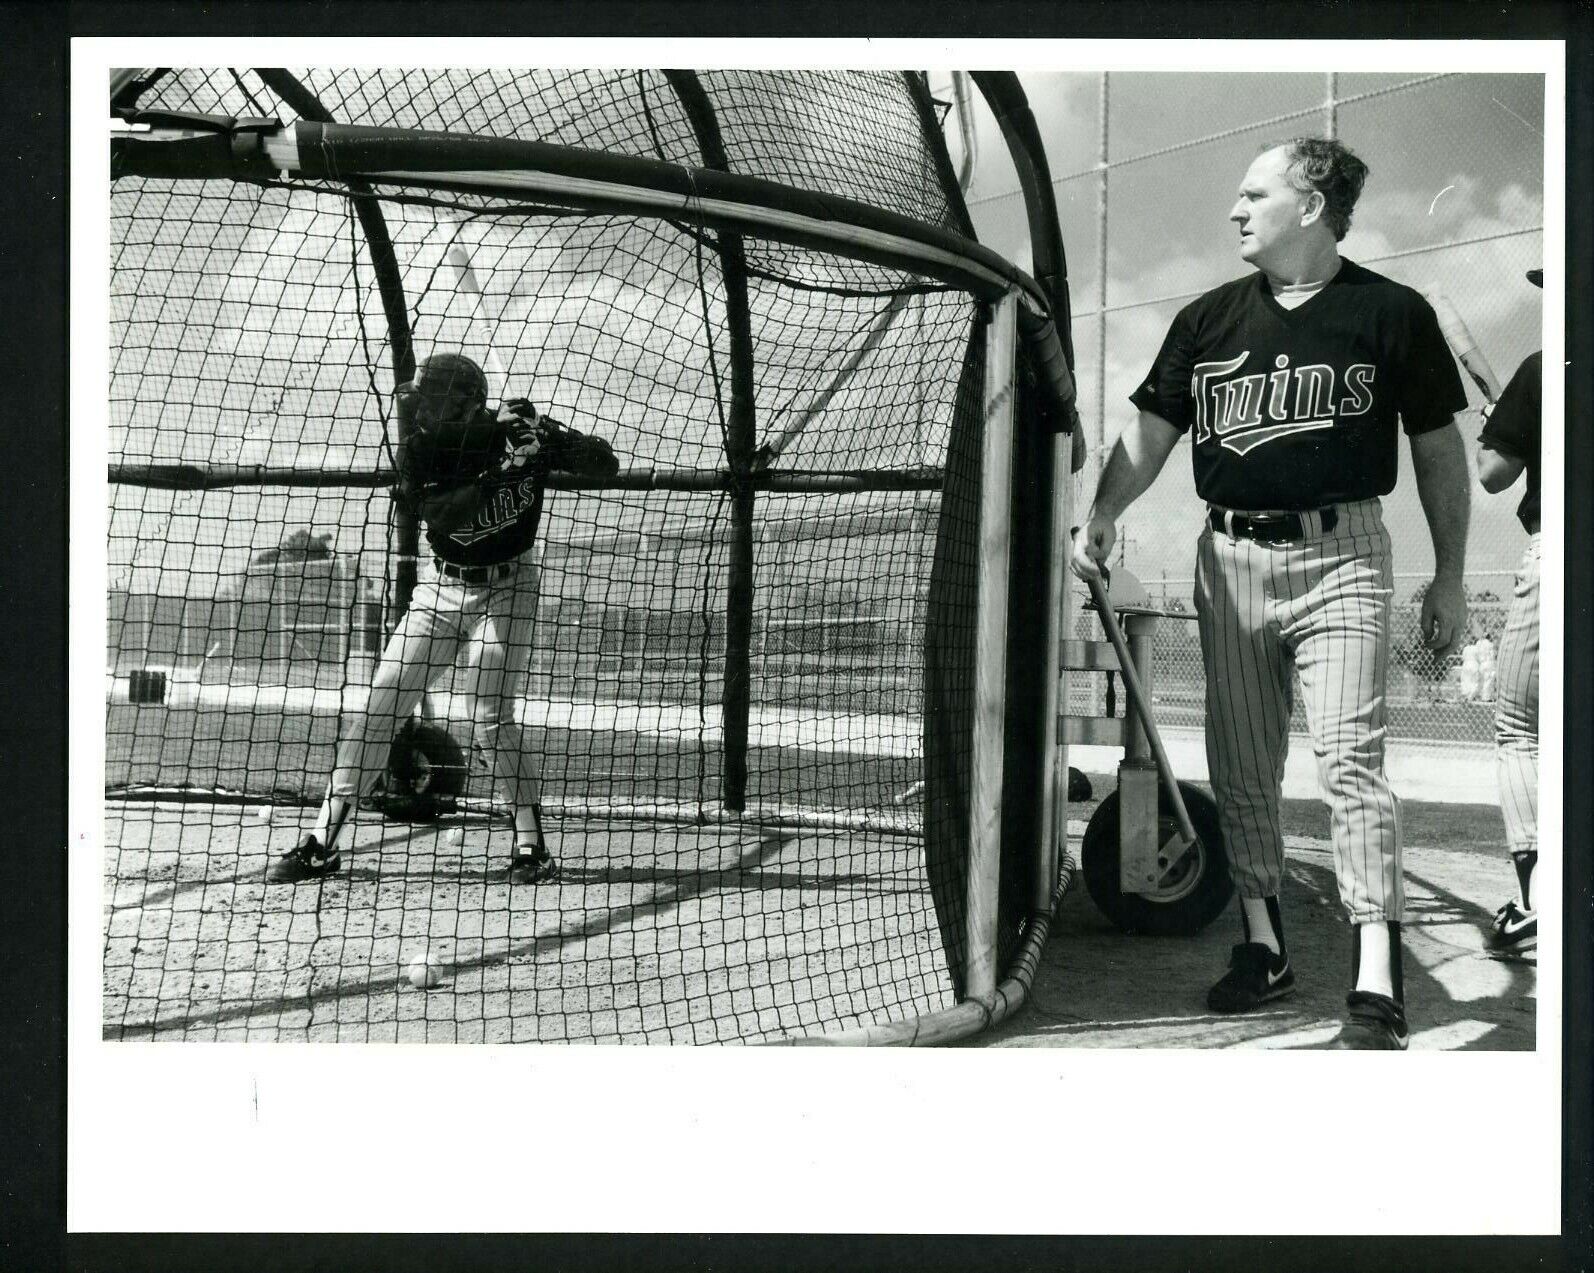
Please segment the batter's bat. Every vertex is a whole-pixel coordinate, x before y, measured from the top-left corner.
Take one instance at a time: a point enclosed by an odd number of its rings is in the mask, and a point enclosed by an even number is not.
[[[1444,338],[1459,362],[1487,401],[1492,404],[1498,399],[1501,389],[1500,383],[1478,344],[1456,308],[1442,292],[1428,291],[1426,296],[1436,315]]]

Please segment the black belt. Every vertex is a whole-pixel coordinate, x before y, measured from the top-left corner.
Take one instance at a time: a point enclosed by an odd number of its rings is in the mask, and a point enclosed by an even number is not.
[[[444,575],[464,583],[474,585],[486,584],[513,573],[515,569],[515,561],[483,566],[462,566],[447,562],[435,555],[433,561],[438,571]]]
[[[1292,512],[1272,514],[1246,513],[1214,507],[1209,507],[1209,523],[1214,530],[1221,531],[1233,538],[1246,538],[1265,543],[1281,543],[1299,541],[1307,537],[1309,526],[1305,514]],[[1338,510],[1332,506],[1311,511],[1321,520],[1322,533],[1326,534],[1333,531],[1338,521]]]

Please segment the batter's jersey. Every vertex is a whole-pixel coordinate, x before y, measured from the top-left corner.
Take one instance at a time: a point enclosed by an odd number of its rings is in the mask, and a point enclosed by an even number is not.
[[[1540,352],[1535,352],[1525,359],[1501,394],[1480,435],[1480,440],[1485,447],[1525,463],[1526,491],[1517,511],[1519,519],[1529,532],[1538,532],[1540,524],[1541,395],[1542,368]]]
[[[618,471],[618,462],[607,441],[548,420],[539,451],[523,469],[508,474],[498,472],[494,462],[478,473],[481,457],[472,455],[463,467],[455,454],[435,456],[427,449],[424,438],[412,437],[402,441],[399,465],[401,494],[418,510],[426,490],[442,492],[473,483],[481,489],[482,501],[474,519],[447,532],[427,523],[425,535],[434,554],[449,564],[465,567],[493,565],[513,560],[528,551],[536,539],[549,474],[555,470],[583,476],[609,477]]]
[[[1462,382],[1430,304],[1416,291],[1345,259],[1323,289],[1295,308],[1280,306],[1261,272],[1213,289],[1184,308],[1173,321],[1151,370],[1130,401],[1190,434],[1197,494],[1208,503],[1239,510],[1298,510],[1377,497],[1393,491],[1398,473],[1398,420],[1409,435],[1444,427],[1467,404]]]

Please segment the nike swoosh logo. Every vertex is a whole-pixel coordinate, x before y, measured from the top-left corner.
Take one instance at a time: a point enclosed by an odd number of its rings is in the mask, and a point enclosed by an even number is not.
[[[1288,969],[1287,965],[1276,973],[1270,968],[1268,971],[1268,984],[1270,988],[1278,983],[1284,976]]]

